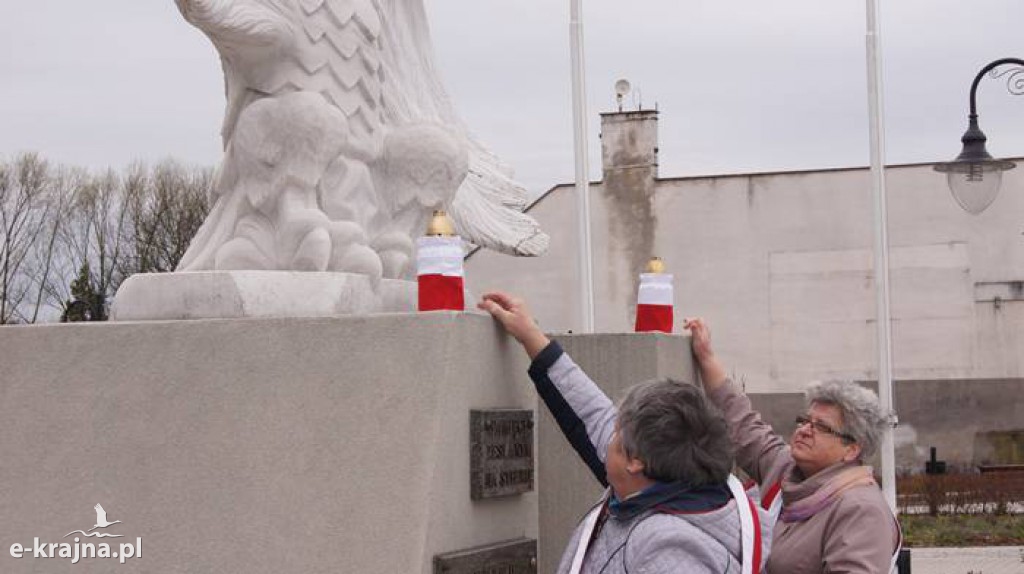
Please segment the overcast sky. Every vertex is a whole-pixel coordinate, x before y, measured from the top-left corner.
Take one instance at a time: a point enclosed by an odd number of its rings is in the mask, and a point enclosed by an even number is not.
[[[584,0],[584,12],[592,179],[600,179],[598,112],[614,108],[613,84],[622,77],[631,81],[645,106],[660,108],[661,176],[673,176],[867,165],[868,157],[865,48],[865,2],[858,0]],[[219,130],[224,102],[220,64],[208,39],[182,19],[172,0],[1,0],[5,8],[0,17],[0,158],[31,149],[54,161],[94,168],[121,167],[135,159],[153,162],[172,156],[190,164],[212,165],[220,160]],[[535,193],[573,178],[571,91],[569,75],[568,0],[427,0],[438,66],[462,117],[483,142],[514,166],[518,177]],[[959,138],[966,126],[967,90],[976,72],[988,61],[1005,56],[1024,57],[1024,0],[884,0],[881,14],[885,92],[887,160],[891,163],[948,160],[959,152]],[[994,156],[1024,156],[1024,97],[1009,96],[1003,81],[986,79],[979,91],[980,118]]]

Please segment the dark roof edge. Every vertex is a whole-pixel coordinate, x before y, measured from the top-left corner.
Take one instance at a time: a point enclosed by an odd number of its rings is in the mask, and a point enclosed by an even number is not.
[[[739,177],[751,177],[781,175],[795,175],[828,172],[844,172],[864,170],[868,170],[871,166],[855,166],[851,167],[814,168],[791,170],[782,170],[751,172],[744,172],[724,174],[714,174],[690,176],[682,176],[663,178],[659,178],[658,181],[677,181],[722,178]],[[885,169],[922,167],[945,163],[943,160],[933,162],[920,162],[896,164],[887,164]],[[999,158],[1010,161],[1024,162],[1024,157]]]

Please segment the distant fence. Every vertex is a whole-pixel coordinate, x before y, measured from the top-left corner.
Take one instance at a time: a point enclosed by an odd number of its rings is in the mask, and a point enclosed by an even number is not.
[[[963,472],[930,475],[924,474],[897,477],[897,505],[901,512],[908,514],[928,513],[933,515],[940,514],[973,514],[988,513],[1003,514],[1013,511],[1022,511],[1020,505],[1024,503],[1024,465],[1004,465],[998,466],[980,467],[980,472]]]

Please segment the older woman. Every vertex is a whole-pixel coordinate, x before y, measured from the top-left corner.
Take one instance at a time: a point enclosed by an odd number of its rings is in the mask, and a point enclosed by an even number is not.
[[[558,567],[558,574],[673,573],[759,573],[768,544],[760,531],[767,518],[729,474],[734,459],[724,419],[696,387],[667,380],[647,381],[630,387],[617,409],[608,398],[562,350],[557,343],[549,340],[534,322],[523,301],[501,293],[487,293],[478,306],[492,314],[523,346],[532,361],[529,371],[539,393],[574,448],[599,481],[610,488],[576,528]]]
[[[726,375],[725,369],[712,350],[709,330],[701,319],[686,322],[693,338],[693,350],[708,397],[724,411],[736,449],[737,462],[760,486],[764,508],[771,508],[781,492],[781,512],[772,535],[772,547],[766,571],[770,574],[851,573],[886,573],[891,571],[900,545],[899,525],[873,478],[872,469],[862,461],[875,453],[888,420],[874,393],[851,382],[814,383],[806,391],[807,411],[796,417],[797,426],[788,445],[753,411],[749,400]]]

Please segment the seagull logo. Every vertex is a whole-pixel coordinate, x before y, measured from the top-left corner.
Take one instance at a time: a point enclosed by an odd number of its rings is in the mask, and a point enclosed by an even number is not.
[[[106,512],[98,502],[94,507],[97,516],[95,525],[88,531],[91,531],[97,528],[105,528],[114,524],[120,523],[122,521],[118,520],[111,522],[108,521]]]
[[[121,537],[124,535],[110,534],[98,532],[92,533],[98,528],[105,528],[123,522],[120,520],[108,521],[105,509],[98,502],[94,507],[96,514],[96,522],[94,526],[87,531],[77,530],[70,532],[63,537],[65,538],[75,533],[80,533],[84,536],[89,537],[98,537],[102,538],[109,537]]]

